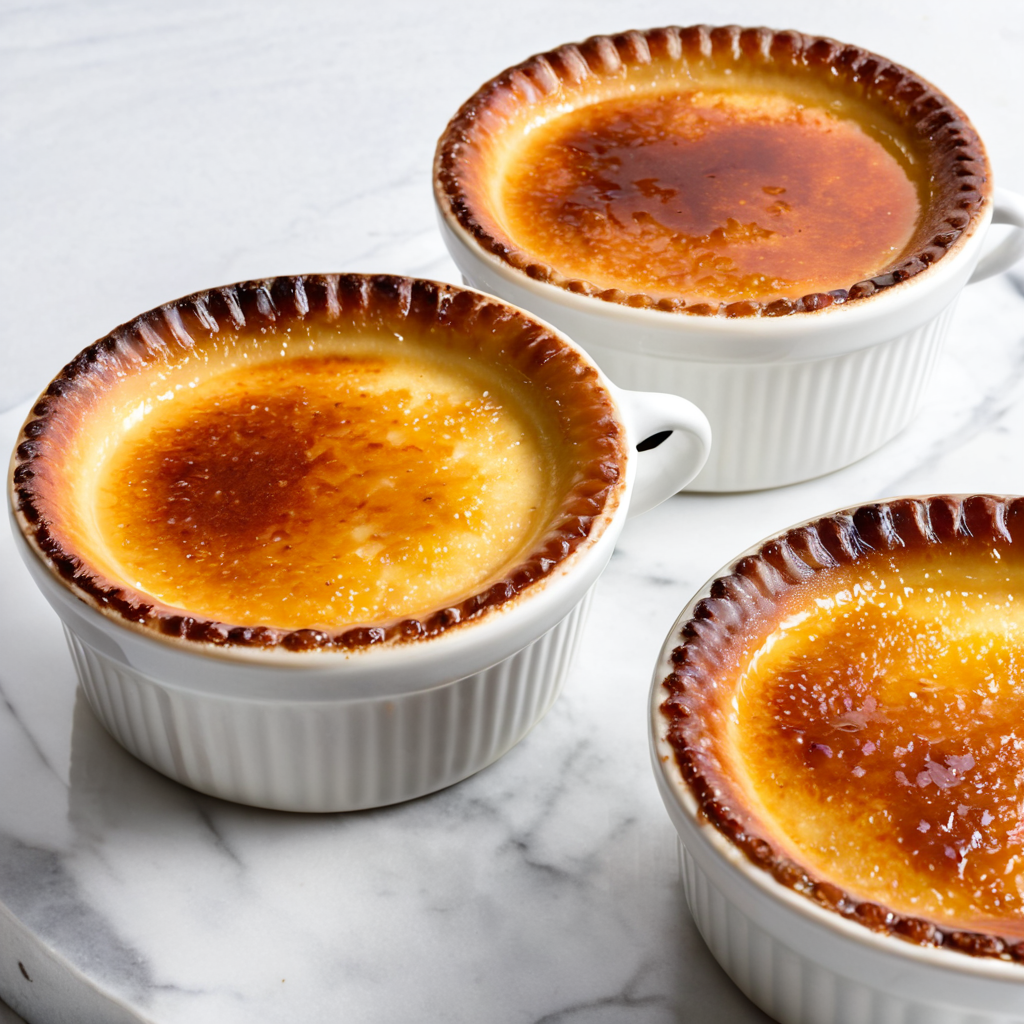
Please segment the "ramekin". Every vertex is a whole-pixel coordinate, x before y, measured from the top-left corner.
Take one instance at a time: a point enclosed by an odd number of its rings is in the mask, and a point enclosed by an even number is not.
[[[899,433],[913,417],[936,364],[962,287],[1005,270],[1024,253],[1024,199],[990,187],[983,147],[965,117],[945,96],[904,68],[852,46],[792,32],[696,26],[597,37],[531,58],[486,83],[453,120],[439,144],[435,165],[435,195],[443,239],[465,282],[535,312],[583,345],[612,380],[625,388],[668,390],[700,403],[715,431],[715,451],[689,488],[700,491],[729,492],[780,486],[826,474],[868,455]],[[600,97],[607,82],[646,81],[652,65],[680,66],[682,79],[712,58],[723,65],[781,61],[791,75],[827,68],[857,89],[874,89],[928,139],[947,132],[949,153],[967,144],[973,162],[950,174],[975,174],[964,183],[964,214],[951,184],[948,201],[953,240],[906,261],[909,269],[791,303],[788,315],[773,315],[749,302],[723,306],[712,315],[662,307],[648,296],[601,290],[585,281],[567,281],[494,235],[473,209],[480,184],[463,185],[462,168],[486,168],[504,127],[526,111],[562,110],[592,87]],[[987,252],[982,243],[990,223],[1013,225],[1012,235]]]
[[[626,519],[665,500],[699,469],[710,445],[709,426],[700,411],[679,397],[622,392],[598,373],[596,380],[610,401],[618,427],[624,432],[625,473],[614,496],[572,553],[507,600],[461,620],[456,627],[403,642],[379,642],[305,650],[212,642],[134,624],[63,574],[35,541],[37,524],[27,521],[12,465],[8,491],[16,543],[33,579],[62,621],[82,689],[98,718],[119,742],[146,764],[195,790],[247,804],[292,811],[340,811],[378,807],[424,795],[462,780],[502,756],[541,719],[560,691],[579,642],[593,590]],[[283,301],[297,304],[290,315],[306,316],[315,291],[327,317],[339,309],[339,277],[321,275],[230,286],[220,307],[255,330],[282,314]],[[468,307],[515,318],[581,358],[588,376],[593,363],[571,342],[524,312],[451,286],[395,278],[347,276],[340,279],[357,297],[381,289],[409,310],[433,296],[444,317],[453,296]],[[130,336],[180,338],[186,325],[194,332],[210,322],[211,293],[200,293],[148,313],[90,348],[95,360]],[[636,452],[635,443],[663,429],[675,431],[669,442],[647,452]],[[20,449],[36,437],[30,417],[18,440]]]
[[[718,628],[728,629],[729,612],[716,609],[715,598],[724,595],[723,581],[738,571],[752,600],[770,599],[774,586],[784,587],[792,551],[787,541],[814,524],[809,520],[752,547],[725,566],[693,597],[668,634],[655,669],[649,704],[651,760],[659,792],[680,839],[682,882],[690,911],[711,952],[739,988],[758,1006],[782,1024],[1015,1024],[1024,1020],[1024,966],[1016,949],[1013,957],[977,956],[940,945],[923,945],[868,927],[781,883],[764,867],[756,864],[712,822],[682,772],[666,736],[668,720],[660,708],[667,695],[663,683],[678,666],[673,656],[683,639],[718,621]],[[1003,531],[1006,539],[1005,509],[1015,499],[1019,524],[1022,499],[981,496],[943,496],[930,498],[902,498],[833,514],[850,521],[861,515],[879,539],[887,533],[890,546],[899,547],[898,531],[889,530],[898,516],[919,517],[927,523],[930,503],[941,503],[944,520],[955,521],[954,529]],[[974,933],[961,933],[969,942]]]

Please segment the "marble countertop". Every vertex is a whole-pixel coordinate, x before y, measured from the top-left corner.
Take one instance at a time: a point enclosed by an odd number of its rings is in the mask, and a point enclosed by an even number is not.
[[[678,612],[707,576],[759,537],[819,512],[888,495],[942,491],[1024,492],[1024,263],[1016,271],[966,289],[921,413],[901,436],[859,464],[813,482],[768,492],[727,496],[681,495],[628,525],[596,597],[581,656],[557,705],[532,733],[498,763],[456,787],[407,805],[350,815],[302,816],[257,811],[194,794],[137,763],[104,733],[79,694],[59,624],[31,585],[6,531],[0,531],[0,995],[31,1024],[253,1024],[300,1021],[598,1024],[768,1020],[734,988],[706,951],[684,904],[674,835],[647,764],[646,697],[655,654]],[[30,397],[81,347],[142,310],[193,290],[239,279],[311,271],[383,271],[457,280],[435,227],[429,173],[434,142],[451,114],[485,77],[534,52],[599,31],[703,20],[795,26],[859,43],[901,61],[937,83],[965,108],[987,141],[998,183],[1024,193],[1024,134],[1020,82],[1024,19],[1010,0],[977,0],[966,17],[962,3],[821,5],[727,1],[706,4],[521,1],[505,10],[463,3],[185,2],[168,5],[98,1],[0,6],[0,279],[3,289],[0,445],[8,450]],[[0,1004],[1,1024],[19,1018]]]

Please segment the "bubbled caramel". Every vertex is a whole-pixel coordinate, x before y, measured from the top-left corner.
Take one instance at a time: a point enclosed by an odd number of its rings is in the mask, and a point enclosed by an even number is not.
[[[808,869],[864,899],[960,928],[993,929],[1024,938],[1024,810],[1019,783],[1024,774],[1024,584],[1019,565],[996,557],[968,567],[938,556],[870,560],[829,575],[804,596],[813,600],[767,635],[736,678],[737,706],[729,721],[729,738],[735,770],[749,780],[751,798],[761,806],[767,827]]]
[[[683,630],[661,711],[680,767],[709,819],[775,878],[854,920],[920,942],[945,944],[979,955],[1024,955],[1024,727],[1024,499],[906,499],[836,515],[790,532],[737,564],[732,575],[718,579]]]
[[[247,365],[171,391],[127,431],[98,473],[97,522],[119,575],[160,600],[217,620],[298,629],[311,626],[326,629],[417,615],[464,596],[520,558],[548,520],[560,473],[542,415],[528,413],[500,380],[463,361],[448,365],[396,344],[394,352],[289,357],[253,367]]]
[[[693,301],[771,300],[824,292],[873,275],[899,257],[913,236],[921,208],[911,160],[882,133],[871,134],[871,126],[777,94],[701,91],[624,97],[592,104],[553,119],[529,133],[506,176],[501,198],[511,237],[567,278],[584,278],[599,287]]]

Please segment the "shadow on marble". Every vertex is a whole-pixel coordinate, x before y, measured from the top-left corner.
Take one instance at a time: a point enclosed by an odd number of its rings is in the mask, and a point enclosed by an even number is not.
[[[79,689],[74,710],[68,811],[79,859],[92,853],[97,860],[150,859],[157,871],[169,869],[176,856],[207,858],[198,870],[213,871],[217,860],[251,864],[254,843],[276,845],[290,856],[290,868],[298,878],[308,867],[305,861],[326,840],[337,844],[339,872],[354,871],[355,849],[346,854],[344,842],[353,832],[397,828],[419,833],[424,820],[460,817],[482,779],[396,807],[344,815],[300,815],[245,807],[198,794],[148,768],[120,747],[102,728]],[[637,956],[633,975],[608,994],[575,1002],[548,997],[548,1012],[534,1016],[535,1024],[679,1024],[707,1020],[727,1020],[741,1024],[763,1024],[770,1021],[729,980],[704,945],[686,907],[681,882],[668,880],[662,889],[665,901],[663,917],[672,923]],[[555,946],[580,939],[575,931],[580,893],[573,879],[553,879],[544,919],[517,924],[531,942]],[[107,945],[105,969],[134,964],[137,972],[123,970],[115,989],[130,988],[137,1006],[150,1002],[146,977],[137,973],[145,959],[133,954],[129,944],[116,939]],[[464,877],[465,901],[489,904],[500,885],[486,875],[502,871],[486,860],[475,877]],[[627,887],[612,897],[604,928],[613,933],[620,923],[614,919],[632,897]],[[477,977],[478,995],[498,1006],[504,995],[496,983]],[[415,871],[416,857],[403,856],[401,863],[404,872]],[[420,836],[436,848],[439,840],[432,833]],[[429,860],[430,852],[422,849],[420,857]]]
[[[0,1024],[27,1024],[22,1017],[21,1017],[4,1002],[0,999]]]

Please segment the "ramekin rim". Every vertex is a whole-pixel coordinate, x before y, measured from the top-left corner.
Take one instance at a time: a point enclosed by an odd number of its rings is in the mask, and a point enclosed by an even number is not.
[[[467,287],[403,275],[342,273],[338,274],[300,274],[244,281],[189,294],[138,315],[88,347],[58,373],[34,404],[19,433],[9,465],[7,496],[13,523],[40,564],[72,594],[119,626],[171,644],[197,645],[185,649],[224,653],[236,649],[280,649],[299,654],[343,650],[385,650],[460,631],[449,627],[491,619],[490,611],[538,588],[558,566],[570,567],[580,560],[571,556],[592,549],[615,520],[626,514],[635,461],[628,439],[628,422],[604,373],[578,344],[534,314],[507,301]],[[332,280],[336,293],[342,281],[364,291],[375,286],[395,291],[399,302],[410,303],[410,295],[418,286],[442,300],[467,296],[474,315],[495,307],[535,327],[540,345],[552,341],[586,369],[587,380],[600,392],[618,427],[613,446],[618,472],[592,516],[585,516],[579,537],[570,537],[570,548],[549,564],[530,569],[532,562],[546,562],[533,550],[521,562],[528,569],[521,584],[494,602],[464,611],[443,608],[436,615],[448,616],[438,630],[399,636],[406,619],[387,626],[391,634],[378,627],[346,627],[345,632],[367,632],[350,643],[336,644],[330,636],[289,644],[285,638],[314,630],[277,630],[253,643],[250,638],[232,641],[219,623],[189,615],[186,609],[163,611],[157,617],[181,628],[167,629],[136,621],[134,596],[129,600],[110,599],[102,587],[85,587],[73,561],[67,573],[59,571],[53,556],[40,542],[38,521],[30,518],[39,512],[25,486],[31,484],[31,469],[48,416],[61,401],[61,382],[85,375],[131,331],[143,326],[150,335],[155,321],[162,316],[171,322],[170,334],[181,334],[182,309],[201,324],[212,318],[210,303],[219,301],[233,318],[242,314],[243,301],[249,303],[244,313],[265,315],[269,303],[271,320],[285,301],[292,300],[303,317],[308,311],[310,286],[330,288]],[[471,604],[479,595],[475,594],[466,600]]]
[[[434,153],[434,196],[445,217],[451,217],[483,251],[488,251],[529,279],[615,305],[712,320],[721,319],[785,319],[796,314],[819,313],[836,305],[856,304],[907,281],[939,263],[975,230],[979,215],[992,206],[991,173],[985,148],[968,117],[944,92],[908,68],[868,50],[824,36],[807,35],[794,29],[705,25],[671,26],[598,35],[526,58],[489,79],[460,108],[441,135]],[[782,56],[808,69],[815,64],[827,65],[836,77],[848,76],[855,83],[866,81],[883,91],[883,98],[903,101],[925,127],[921,133],[935,149],[939,132],[950,147],[963,149],[962,159],[953,158],[944,183],[949,229],[901,256],[901,262],[889,270],[849,286],[792,300],[722,302],[714,310],[705,302],[692,307],[675,300],[659,300],[643,292],[628,294],[619,289],[602,289],[585,280],[569,279],[507,238],[498,239],[474,211],[474,203],[456,169],[473,156],[478,115],[503,102],[529,104],[539,96],[604,72],[610,75],[658,60],[677,60],[684,51],[700,60],[718,52],[736,61],[777,59],[771,48],[776,45]],[[973,166],[968,197],[967,162]],[[963,192],[954,209],[953,198]]]

